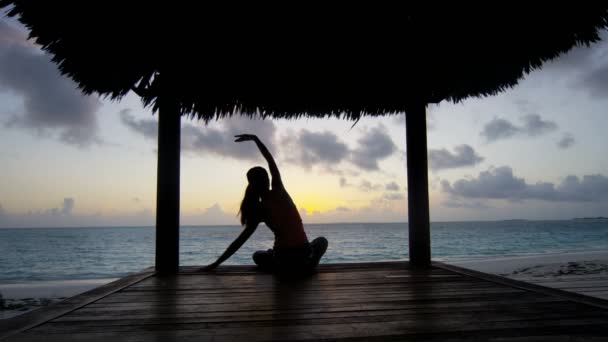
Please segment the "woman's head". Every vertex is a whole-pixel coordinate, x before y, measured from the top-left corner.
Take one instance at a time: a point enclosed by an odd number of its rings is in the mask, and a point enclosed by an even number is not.
[[[241,223],[243,226],[254,220],[259,220],[260,202],[261,196],[269,190],[270,183],[267,171],[262,167],[257,166],[250,169],[247,173],[248,185],[246,189],[245,194],[240,207]]]
[[[261,193],[263,193],[269,190],[269,184],[270,186],[269,177],[267,171],[263,167],[257,166],[250,169],[247,173],[247,178],[250,186],[254,187],[254,189]]]

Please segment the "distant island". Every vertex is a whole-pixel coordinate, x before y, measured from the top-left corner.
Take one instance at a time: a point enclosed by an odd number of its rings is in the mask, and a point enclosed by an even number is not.
[[[576,218],[571,219],[573,220],[608,220],[608,217],[603,217],[599,216],[601,217],[588,217]]]

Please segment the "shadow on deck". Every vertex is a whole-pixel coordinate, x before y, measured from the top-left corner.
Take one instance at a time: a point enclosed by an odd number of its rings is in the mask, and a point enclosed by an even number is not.
[[[51,306],[0,323],[0,339],[8,341],[138,341],[142,340],[167,341],[235,340],[239,341],[344,339],[365,340],[435,340],[439,341],[490,340],[510,341],[587,339],[608,340],[608,301],[520,282],[439,263],[429,270],[411,270],[406,262],[387,262],[383,263],[339,264],[321,265],[317,274],[295,281],[258,272],[251,266],[223,266],[213,273],[198,273],[194,267],[183,267],[177,276],[157,276],[151,269],[141,272]]]

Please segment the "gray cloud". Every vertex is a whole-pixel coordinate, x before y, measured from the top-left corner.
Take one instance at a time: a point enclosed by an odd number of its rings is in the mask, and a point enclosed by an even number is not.
[[[124,109],[120,111],[120,116],[122,123],[135,132],[140,134],[147,138],[155,140],[157,139],[158,129],[158,124],[156,120],[149,119],[145,119],[137,120],[134,116],[130,114],[131,110],[129,109]]]
[[[577,83],[589,92],[590,95],[599,98],[604,99],[608,93],[608,63],[597,66],[585,72]]]
[[[33,132],[41,136],[53,136],[64,143],[80,147],[84,147],[101,143],[98,133],[98,127],[96,113],[100,106],[100,102],[96,97],[83,95],[76,87],[75,83],[66,77],[60,75],[55,64],[51,62],[49,56],[43,54],[36,48],[25,44],[11,43],[17,39],[17,34],[5,23],[0,26],[0,41],[10,42],[0,48],[0,91],[11,92],[23,99],[23,112],[15,115],[5,122],[7,126],[25,129]],[[21,40],[25,42],[23,35]]]
[[[429,150],[429,165],[431,169],[436,170],[473,166],[483,161],[483,157],[479,156],[471,146],[465,144],[454,147],[454,153],[452,153],[446,149],[433,149]]]
[[[384,194],[383,199],[391,201],[398,200],[404,200],[405,198],[404,194],[400,193],[386,193],[388,194]]]
[[[379,184],[372,184],[370,181],[366,180],[362,180],[358,188],[363,192],[378,191],[382,189],[382,186]]]
[[[313,132],[303,129],[299,134],[286,136],[281,140],[281,144],[286,155],[286,161],[308,168],[318,164],[323,164],[328,166],[327,170],[333,173],[341,173],[333,169],[332,166],[339,163],[347,158],[349,151],[347,145],[340,141],[337,135],[327,131],[321,133]]]
[[[397,150],[396,146],[386,131],[384,127],[379,126],[368,131],[363,137],[358,140],[358,147],[352,151],[352,163],[365,170],[372,171],[379,169],[378,162],[390,156]]]
[[[574,145],[575,141],[574,137],[569,133],[565,133],[562,137],[557,143],[557,144],[560,149],[566,149]]]
[[[511,137],[517,133],[519,129],[510,122],[504,119],[495,118],[485,125],[481,134],[488,142],[492,142],[497,140],[504,139]]]
[[[233,117],[222,121],[218,128],[207,126],[200,127],[188,123],[182,124],[181,137],[181,149],[186,152],[197,154],[209,153],[224,157],[260,161],[261,155],[254,142],[246,142],[234,143],[234,136],[242,133],[256,134],[264,143],[270,151],[274,153],[275,147],[275,126],[273,122],[266,120],[256,120],[243,117]],[[121,120],[125,126],[148,139],[156,140],[158,129],[158,122],[152,119],[136,119],[127,109],[120,112]]]
[[[529,136],[537,136],[557,130],[558,127],[557,124],[551,121],[542,120],[539,114],[530,114],[523,117],[524,125],[520,130],[525,134]]]
[[[581,180],[577,176],[569,175],[557,186],[549,182],[538,182],[534,184],[529,184],[522,178],[515,177],[511,168],[506,166],[481,172],[477,178],[456,180],[452,185],[444,179],[441,183],[443,192],[455,197],[479,199],[491,199],[524,200],[532,199],[550,201],[580,202],[603,201],[608,201],[608,177],[599,174],[593,175],[584,175]]]
[[[249,119],[245,117],[232,117],[234,118],[224,119],[219,129],[215,129],[208,126],[200,128],[192,125],[184,125],[182,131],[182,149],[194,153],[212,153],[220,156],[257,161],[261,160],[261,155],[254,142],[246,142],[234,143],[234,136],[240,134],[256,134],[273,154],[276,147],[275,136],[276,127],[272,121],[264,120]]]
[[[529,114],[520,118],[523,123],[521,126],[517,126],[507,120],[499,118],[495,118],[485,125],[481,133],[487,142],[492,142],[505,139],[510,138],[516,135],[522,135],[532,137],[539,136],[557,130],[558,126],[555,122],[544,120],[537,114]]]
[[[335,211],[342,212],[348,212],[352,211],[351,209],[346,207],[340,206],[335,209]]]
[[[341,177],[339,183],[340,181],[340,187],[346,187],[350,186],[350,185],[344,177]]]
[[[608,63],[606,58],[608,55],[608,30],[604,30],[600,32],[601,40],[589,47],[583,46],[575,48],[565,55],[559,58],[549,66],[560,72],[565,73],[571,77],[571,85],[579,89],[586,91],[590,96],[604,99],[608,91]]]
[[[385,185],[385,190],[390,191],[399,191],[400,189],[399,185],[395,182],[391,182]]]

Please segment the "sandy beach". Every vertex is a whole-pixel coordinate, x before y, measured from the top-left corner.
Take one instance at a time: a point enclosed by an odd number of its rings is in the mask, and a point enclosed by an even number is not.
[[[479,271],[498,275],[522,281],[605,299],[608,299],[608,252],[583,252],[577,253],[551,254],[490,259],[452,262],[447,262],[455,265]]]
[[[106,278],[104,279],[66,280],[60,281],[45,281],[30,283],[0,284],[0,293],[3,298],[0,307],[0,319],[6,319],[30,311],[39,307],[48,305],[76,295],[116,280],[113,278]]]

